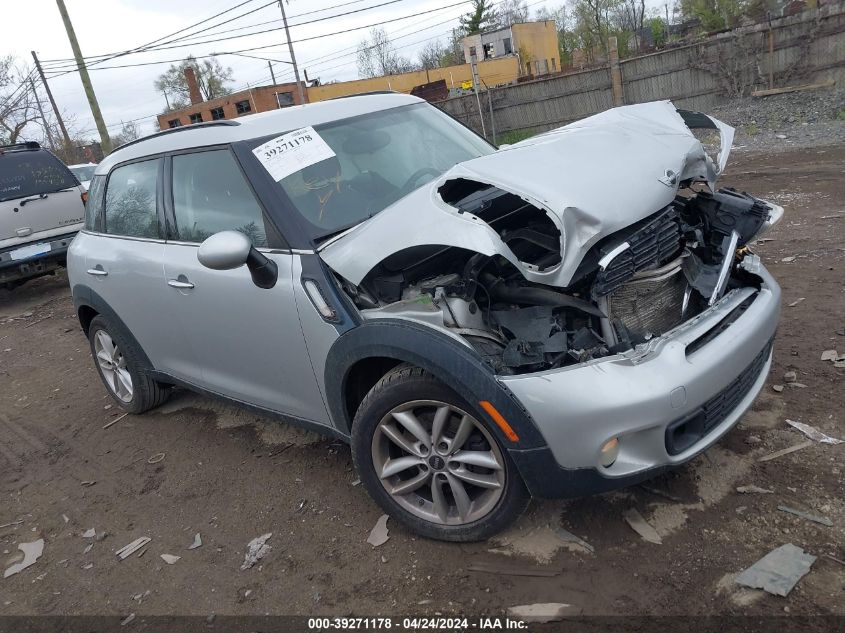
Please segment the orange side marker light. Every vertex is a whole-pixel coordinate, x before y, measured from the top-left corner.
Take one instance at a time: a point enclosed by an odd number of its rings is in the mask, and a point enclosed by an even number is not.
[[[519,437],[503,416],[499,412],[494,406],[493,404],[485,400],[478,403],[492,419],[510,441],[515,443],[519,441]]]

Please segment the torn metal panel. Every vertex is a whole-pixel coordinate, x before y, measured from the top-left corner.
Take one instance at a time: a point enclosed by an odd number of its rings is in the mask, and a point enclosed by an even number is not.
[[[426,244],[459,247],[488,256],[499,255],[511,262],[528,281],[566,288],[587,250],[599,240],[649,216],[672,202],[682,181],[705,181],[713,189],[719,169],[670,102],[663,101],[616,108],[486,155],[460,164],[320,249],[324,261],[340,275],[357,286],[378,263],[400,251]],[[489,184],[516,196],[547,213],[561,235],[561,263],[543,270],[522,261],[487,222],[475,215],[464,213],[444,202],[437,190],[449,181],[463,179]],[[723,165],[730,147],[723,147],[718,162]],[[724,125],[723,141],[730,141],[730,128]]]

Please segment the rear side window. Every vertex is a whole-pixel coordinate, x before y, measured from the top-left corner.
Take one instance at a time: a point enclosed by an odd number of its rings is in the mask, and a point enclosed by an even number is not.
[[[113,235],[147,238],[160,238],[156,204],[157,182],[160,158],[131,164],[114,169],[109,176],[106,191],[104,232]]]
[[[173,187],[173,205],[176,224],[177,239],[190,242],[201,242],[215,233],[225,230],[237,230],[248,236],[256,247],[267,247],[267,229],[261,208],[232,154],[228,149],[176,155],[172,159]]]
[[[49,152],[42,150],[0,152],[0,202],[20,198],[63,190],[77,186],[77,181],[68,168]]]
[[[92,177],[88,191],[88,199],[85,206],[85,229],[91,231],[102,232],[102,216],[105,186],[105,176],[101,175],[97,175]]]

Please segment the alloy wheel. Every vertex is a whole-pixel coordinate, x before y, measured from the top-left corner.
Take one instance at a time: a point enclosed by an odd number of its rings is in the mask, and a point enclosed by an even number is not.
[[[444,525],[464,525],[480,520],[493,511],[504,493],[506,472],[504,457],[497,443],[483,425],[470,414],[451,404],[434,400],[411,401],[394,408],[377,424],[372,441],[372,458],[376,476],[395,502],[410,513],[431,522]]]
[[[121,402],[128,403],[133,399],[133,385],[131,376],[126,366],[126,359],[122,352],[110,336],[105,330],[97,330],[94,339],[94,348],[97,362],[107,385],[112,392]]]

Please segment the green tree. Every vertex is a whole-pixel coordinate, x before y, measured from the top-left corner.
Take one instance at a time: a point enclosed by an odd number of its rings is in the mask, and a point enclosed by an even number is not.
[[[463,31],[466,35],[473,35],[489,29],[497,25],[499,17],[490,0],[471,0],[472,8],[468,13],[460,17],[460,24]]]
[[[165,95],[171,109],[178,109],[187,106],[190,102],[190,94],[184,72],[187,67],[193,67],[201,95],[205,101],[232,93],[229,85],[233,80],[233,70],[229,67],[224,67],[217,58],[213,56],[198,62],[193,56],[189,56],[180,63],[172,65],[154,81],[154,88]]]

